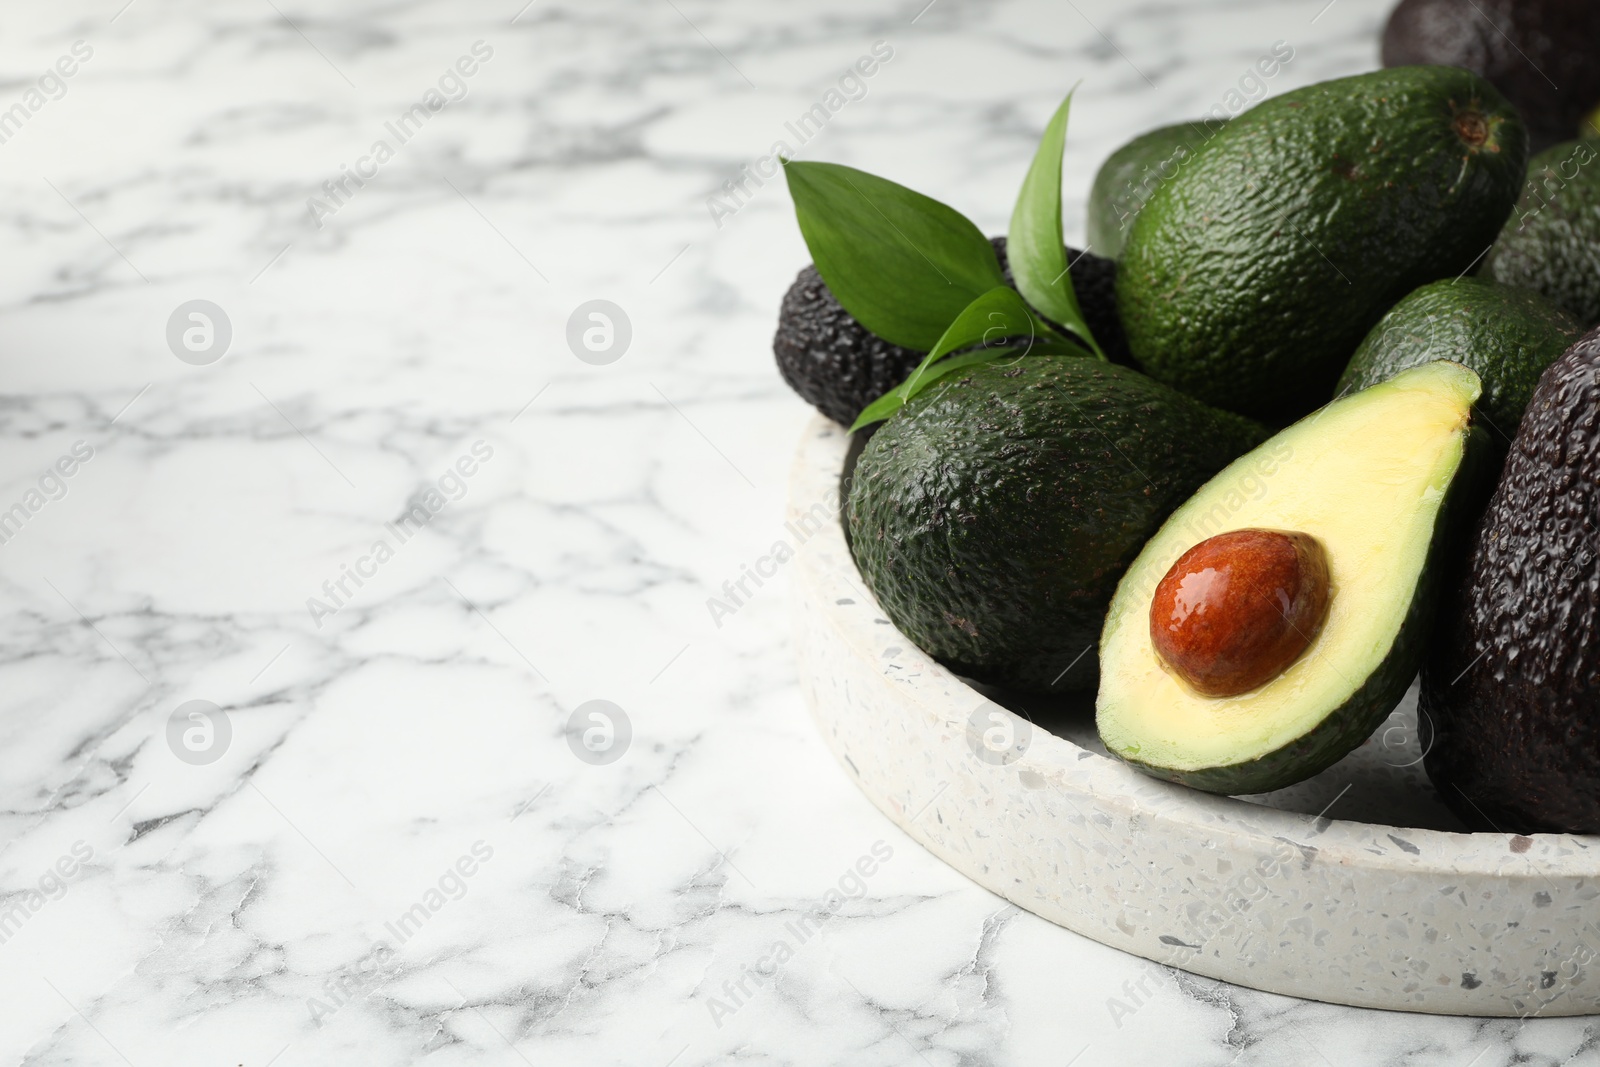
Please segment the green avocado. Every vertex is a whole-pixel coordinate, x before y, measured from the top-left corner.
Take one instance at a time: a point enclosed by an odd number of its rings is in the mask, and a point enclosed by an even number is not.
[[[1486,429],[1505,451],[1544,370],[1584,332],[1578,320],[1535,293],[1468,277],[1431,283],[1413,292],[1388,312],[1357,349],[1340,380],[1337,395],[1344,396],[1387,379],[1408,368],[1443,359],[1458,361],[1477,373],[1484,388],[1476,406]]]
[[[1263,793],[1303,780],[1333,764],[1367,738],[1400,701],[1420,667],[1433,617],[1441,568],[1462,522],[1460,500],[1476,497],[1482,431],[1471,426],[1472,406],[1480,391],[1477,376],[1460,364],[1435,361],[1328,405],[1235,461],[1176,510],[1130,566],[1116,591],[1102,634],[1097,726],[1107,751],[1153,776],[1228,795]],[[1155,649],[1156,592],[1178,559],[1219,534],[1245,530],[1279,531],[1313,538],[1326,555],[1327,614],[1300,655],[1254,688],[1234,695],[1206,696],[1184,682]],[[1276,590],[1245,590],[1280,604]]]
[[[1560,144],[1535,157],[1530,164],[1528,182],[1509,221],[1487,258],[1482,273],[1500,283],[1534,290],[1575,315],[1586,327],[1600,323],[1600,137]]]
[[[1271,98],[1235,118],[1173,178],[1160,186],[1135,221],[1119,262],[1116,296],[1134,358],[1151,376],[1214,405],[1281,425],[1326,402],[1353,350],[1392,305],[1421,285],[1465,272],[1493,242],[1516,199],[1526,164],[1526,134],[1516,112],[1496,89],[1469,71],[1444,67],[1404,67],[1325,82]]]
[[[1122,366],[1079,356],[1028,356],[1016,360],[987,363],[943,380],[911,400],[870,439],[854,470],[846,503],[849,538],[860,573],[888,617],[908,638],[951,669],[978,680],[1037,693],[1093,689],[1097,676],[1095,646],[1107,605],[1121,573],[1169,513],[1211,475],[1266,436],[1259,425],[1205,406]]]
[[[1087,213],[1087,244],[1095,254],[1115,259],[1121,254],[1128,228],[1159,185],[1176,174],[1200,148],[1228,123],[1226,119],[1200,119],[1156,129],[1140,135],[1112,153],[1097,172],[1090,190]]]
[[[1441,630],[1423,673],[1420,706],[1426,769],[1442,797],[1474,830],[1600,834],[1600,545],[1595,538],[1600,506],[1600,329],[1585,336],[1545,372],[1531,401],[1497,486],[1467,554],[1466,577],[1441,614]]]

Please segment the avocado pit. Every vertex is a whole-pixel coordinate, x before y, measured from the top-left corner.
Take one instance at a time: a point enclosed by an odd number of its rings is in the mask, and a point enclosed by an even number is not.
[[[1158,584],[1150,609],[1150,640],[1163,666],[1200,694],[1215,697],[1237,696],[1266,684],[1296,662],[1316,636],[1326,617],[1331,588],[1326,552],[1320,542],[1306,533],[1244,528],[1208,538],[1186,551]]]

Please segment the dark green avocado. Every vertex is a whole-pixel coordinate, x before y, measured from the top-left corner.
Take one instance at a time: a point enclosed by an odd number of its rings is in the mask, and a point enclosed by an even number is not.
[[[1441,64],[1467,68],[1489,80],[1519,109],[1537,150],[1556,142],[1582,135],[1579,124],[1585,113],[1600,103],[1600,65],[1595,62],[1600,49],[1600,5],[1593,0],[1401,0],[1392,13],[1383,34],[1382,61],[1386,68],[1417,64]]]
[[[1161,185],[1135,221],[1118,266],[1117,301],[1134,358],[1149,375],[1214,405],[1280,425],[1325,403],[1355,348],[1390,307],[1421,284],[1462,274],[1491,246],[1517,197],[1526,164],[1526,135],[1514,110],[1494,87],[1468,71],[1444,67],[1407,67],[1325,82],[1271,98],[1235,118],[1173,178]]]
[[[983,681],[1041,693],[1093,689],[1098,677],[1095,648],[1105,612],[1119,577],[1169,512],[1220,468],[1266,436],[1259,425],[1208,407],[1125,367],[1088,357],[1029,356],[979,366],[933,385],[888,420],[867,445],[854,470],[846,511],[852,549],[862,576],[891,621],[913,642],[955,671]]]
[[[1540,154],[1530,163],[1528,180],[1517,206],[1486,261],[1483,274],[1503,284],[1531,289],[1568,310],[1588,327],[1600,323],[1600,137],[1560,144]]]
[[[1600,329],[1585,336],[1545,372],[1529,404],[1498,485],[1472,542],[1466,578],[1440,618],[1440,631],[1423,674],[1420,707],[1425,726],[1426,768],[1443,799],[1475,830],[1600,834],[1600,536]]]
[[[1087,215],[1087,245],[1097,254],[1113,259],[1120,257],[1128,229],[1159,185],[1177,173],[1199,149],[1227,124],[1228,119],[1198,119],[1159,128],[1140,135],[1113,152],[1101,166],[1094,179],[1089,196]]]
[[[1476,404],[1479,419],[1505,451],[1543,371],[1584,332],[1578,320],[1535,293],[1468,277],[1432,283],[1413,292],[1388,312],[1357,349],[1338,385],[1338,396],[1345,396],[1390,378],[1402,370],[1437,360],[1453,360],[1470,368],[1480,377],[1483,392]]]
[[[842,307],[812,264],[802,269],[783,299],[773,350],[782,377],[796,393],[832,420],[848,428],[867,405],[904,381],[926,355],[922,352],[897,346],[871,333]],[[1068,258],[1075,295],[1091,332],[1111,359],[1128,363],[1127,345],[1115,307],[1115,262],[1068,248]],[[991,238],[1008,284],[1011,277],[1005,253],[1006,237]]]

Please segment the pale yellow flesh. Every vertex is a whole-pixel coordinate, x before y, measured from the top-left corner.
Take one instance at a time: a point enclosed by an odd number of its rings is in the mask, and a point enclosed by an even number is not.
[[[1480,388],[1475,375],[1455,363],[1432,363],[1329,405],[1228,466],[1171,517],[1143,551],[1118,588],[1102,634],[1098,726],[1109,749],[1142,762],[1182,771],[1244,763],[1277,750],[1307,733],[1350,698],[1391,649],[1427,558],[1440,506],[1463,456],[1471,408]],[[1218,698],[1199,695],[1160,666],[1149,637],[1149,609],[1155,587],[1182,553],[1217,533],[1253,527],[1310,533],[1324,544],[1333,589],[1326,622],[1308,650],[1281,675],[1246,695]]]

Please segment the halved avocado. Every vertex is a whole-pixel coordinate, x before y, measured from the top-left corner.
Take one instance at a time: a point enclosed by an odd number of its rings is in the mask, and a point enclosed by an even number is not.
[[[1480,498],[1478,454],[1488,442],[1470,419],[1482,386],[1474,372],[1456,363],[1434,362],[1333,402],[1232,463],[1168,518],[1122,578],[1108,613],[1101,641],[1102,676],[1097,701],[1097,726],[1108,751],[1148,774],[1224,795],[1263,793],[1311,777],[1357,747],[1397,705],[1419,669],[1432,616],[1442,546],[1453,540],[1464,509]],[[1179,678],[1152,641],[1152,605],[1158,587],[1181,556],[1219,534],[1238,530],[1269,530],[1314,538],[1326,555],[1328,592],[1324,619],[1298,657],[1257,687],[1236,695],[1206,696]]]

